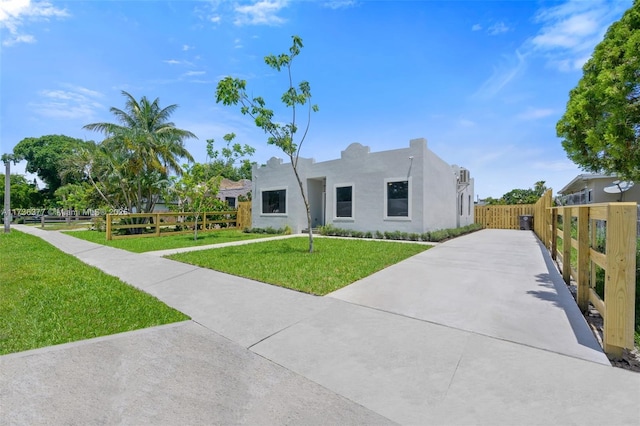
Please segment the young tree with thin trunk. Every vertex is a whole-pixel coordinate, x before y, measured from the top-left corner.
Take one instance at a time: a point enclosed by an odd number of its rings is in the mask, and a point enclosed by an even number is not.
[[[282,124],[274,119],[274,111],[266,107],[266,101],[261,97],[250,97],[246,91],[246,81],[228,76],[218,83],[216,91],[216,102],[226,105],[241,105],[241,113],[254,119],[256,126],[262,129],[268,136],[267,143],[278,147],[289,157],[294,174],[297,180],[306,211],[309,237],[309,253],[313,252],[313,237],[309,204],[302,180],[299,174],[298,165],[300,151],[309,129],[311,113],[318,111],[318,106],[311,103],[311,92],[309,82],[301,81],[296,87],[293,82],[291,66],[294,58],[298,56],[303,46],[300,36],[292,36],[292,45],[289,49],[289,54],[269,55],[264,58],[266,64],[273,69],[286,72],[288,77],[288,87],[281,98],[286,107],[291,109],[291,119],[287,124]],[[307,119],[302,128],[298,126],[299,108]]]

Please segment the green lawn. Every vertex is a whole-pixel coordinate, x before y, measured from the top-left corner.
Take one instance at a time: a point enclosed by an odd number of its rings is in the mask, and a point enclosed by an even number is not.
[[[2,264],[0,271],[0,354],[5,354],[175,322],[189,319],[185,315],[169,307],[155,298],[124,283],[118,279],[87,265],[36,237],[13,230],[10,234],[0,234],[0,257]]]
[[[198,232],[198,239],[194,241],[194,237],[192,233],[157,237],[151,237],[131,238],[107,241],[105,232],[91,231],[71,231],[66,234],[89,241],[138,253],[161,250],[197,246],[223,243],[228,242],[261,238],[270,237],[275,235],[245,233],[239,230],[227,230],[204,232]]]
[[[173,255],[168,258],[196,265],[316,295],[325,295],[384,268],[430,248],[431,246],[420,244],[325,238],[314,238],[314,254],[308,253],[308,239],[304,237],[270,241],[238,247],[228,247]]]

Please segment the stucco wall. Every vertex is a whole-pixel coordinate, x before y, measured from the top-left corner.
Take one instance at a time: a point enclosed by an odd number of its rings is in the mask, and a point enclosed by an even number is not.
[[[428,149],[426,139],[413,139],[408,148],[372,153],[369,148],[357,143],[352,144],[342,152],[340,159],[317,163],[309,159],[299,159],[299,172],[310,200],[313,227],[330,223],[337,227],[363,231],[388,231],[419,232],[456,227],[460,223],[469,221],[466,206],[464,216],[460,218],[457,210],[458,194],[456,171],[449,165]],[[290,164],[274,157],[263,167],[253,166],[253,226],[281,228],[288,224],[295,232],[300,232],[307,227],[306,214],[297,183]],[[409,180],[409,217],[386,217],[386,186],[388,181],[400,181]],[[287,213],[262,214],[262,191],[286,189]],[[341,186],[352,186],[352,218],[341,218],[336,216],[336,188]],[[465,188],[465,201],[470,193],[473,202],[473,182]]]

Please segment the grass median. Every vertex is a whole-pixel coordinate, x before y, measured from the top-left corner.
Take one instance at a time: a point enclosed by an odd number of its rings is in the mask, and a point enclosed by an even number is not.
[[[168,258],[183,262],[316,295],[324,295],[329,293],[432,247],[422,244],[381,241],[326,238],[314,238],[314,253],[308,253],[308,239],[304,237],[270,241],[236,247],[227,247],[172,255]]]
[[[10,234],[0,234],[0,256],[2,263],[0,270],[0,354],[5,354],[165,324],[185,320],[189,318],[151,296],[64,253],[39,238],[13,230]]]
[[[194,240],[193,233],[155,237],[146,237],[119,239],[107,241],[105,232],[91,231],[73,231],[65,232],[66,234],[92,242],[137,253],[160,250],[180,248],[224,243],[229,242],[262,238],[275,236],[273,235],[246,233],[242,231],[233,229],[235,230],[226,230],[203,232],[199,232],[197,240]]]

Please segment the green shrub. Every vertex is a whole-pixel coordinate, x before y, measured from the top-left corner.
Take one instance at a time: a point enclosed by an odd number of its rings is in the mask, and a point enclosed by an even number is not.
[[[370,231],[364,232],[338,228],[331,224],[320,227],[320,234],[326,236],[338,236],[360,238],[372,238],[392,240],[420,241],[429,242],[440,242],[447,239],[467,234],[482,229],[482,225],[474,224],[458,228],[446,229],[422,233],[410,233],[399,231]]]

